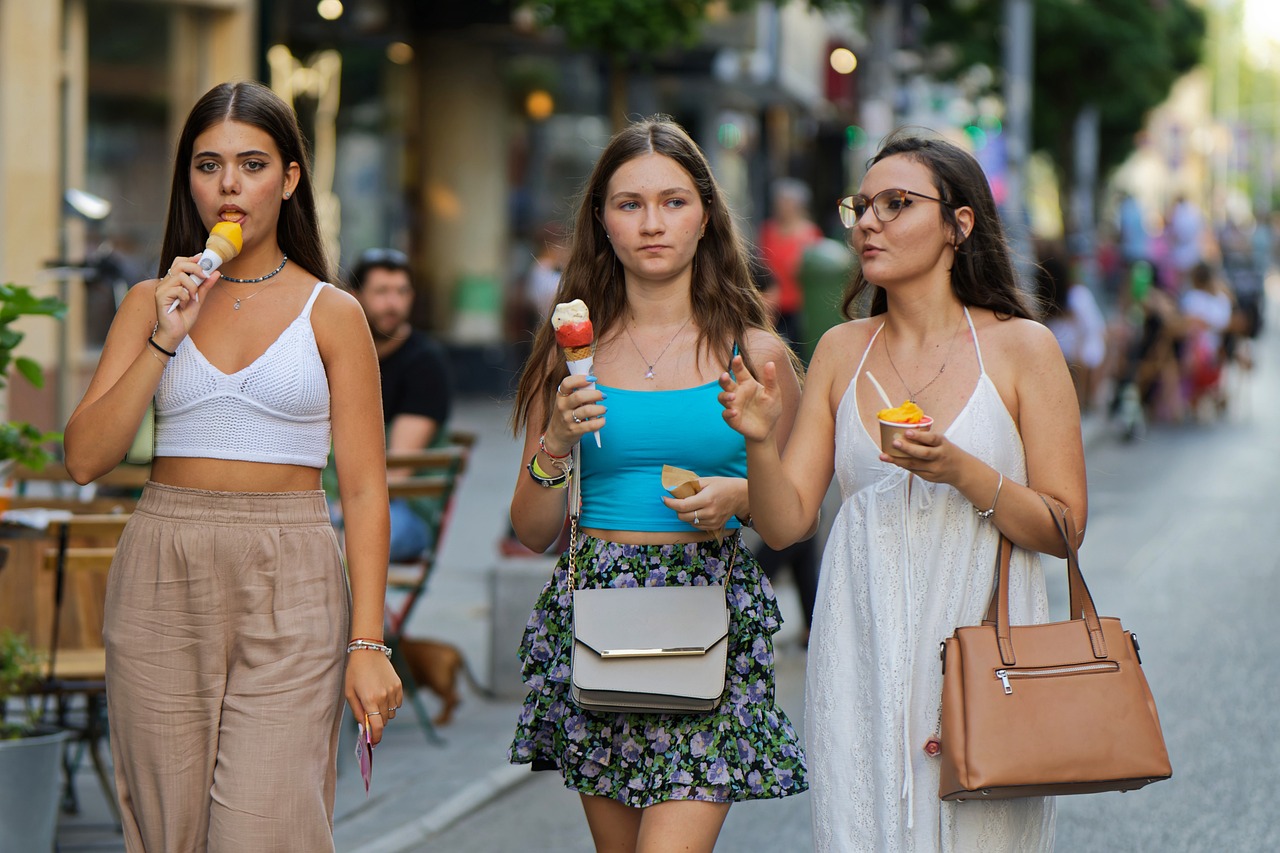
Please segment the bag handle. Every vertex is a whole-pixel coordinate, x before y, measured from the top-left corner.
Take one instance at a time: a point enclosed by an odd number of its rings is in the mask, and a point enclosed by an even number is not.
[[[1070,595],[1069,618],[1073,620],[1084,619],[1095,658],[1105,659],[1108,654],[1104,635],[1092,596],[1083,577],[1079,562],[1076,528],[1067,507],[1052,497],[1040,494],[1053,519],[1054,523],[1066,546],[1068,579]],[[985,622],[995,624],[1002,663],[1006,666],[1017,665],[1011,636],[1008,605],[1010,565],[1013,543],[1002,534],[995,566],[995,583]]]

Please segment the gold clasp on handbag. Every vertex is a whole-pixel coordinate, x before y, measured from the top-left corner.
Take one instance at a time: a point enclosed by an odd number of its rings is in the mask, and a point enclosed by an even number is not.
[[[706,649],[702,647],[674,647],[670,648],[659,648],[641,649],[637,648],[627,649],[615,649],[603,650],[599,652],[601,657],[612,658],[646,657],[663,656],[685,656],[706,654]]]

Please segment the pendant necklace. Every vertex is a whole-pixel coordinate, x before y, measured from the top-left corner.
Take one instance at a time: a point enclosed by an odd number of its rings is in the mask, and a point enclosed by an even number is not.
[[[654,368],[674,341],[688,324],[692,318],[691,313],[655,359],[651,362],[640,349],[631,332],[629,326],[623,326],[635,349],[647,366],[644,378],[647,380],[654,380]]]
[[[287,255],[284,255],[278,267],[271,272],[260,277],[244,279],[232,277],[224,274],[221,278],[225,281],[236,283],[256,283],[270,280],[283,270],[288,260]],[[267,288],[274,282],[270,282],[247,297],[234,297],[233,310],[240,310],[241,302],[250,300]]]
[[[932,385],[944,372],[961,326],[957,325],[956,331],[954,332],[942,363],[937,373],[922,387],[917,391],[912,391],[905,381],[894,363],[887,339],[887,334],[884,339],[885,351],[892,369],[902,385],[907,391],[909,401],[918,404],[920,395]]]

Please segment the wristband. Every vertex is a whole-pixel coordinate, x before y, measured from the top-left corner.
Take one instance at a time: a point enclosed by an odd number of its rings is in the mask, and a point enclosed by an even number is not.
[[[536,453],[531,459],[527,467],[530,475],[539,485],[545,488],[566,488],[571,467],[566,465],[558,477],[553,477],[542,470],[538,463]]]
[[[170,357],[176,357],[176,351],[170,351],[160,346],[154,339],[154,334],[148,338],[148,344],[156,350]]]

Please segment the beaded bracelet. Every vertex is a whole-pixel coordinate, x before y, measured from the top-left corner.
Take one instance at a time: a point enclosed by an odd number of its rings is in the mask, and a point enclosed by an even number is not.
[[[545,446],[545,433],[539,438],[539,446],[542,452],[552,459],[557,460],[566,458],[572,454],[572,449],[562,455],[556,455],[551,453]]]
[[[348,643],[347,650],[348,654],[356,650],[369,650],[380,651],[390,660],[392,652],[389,646],[379,642],[363,639],[355,639]]]

